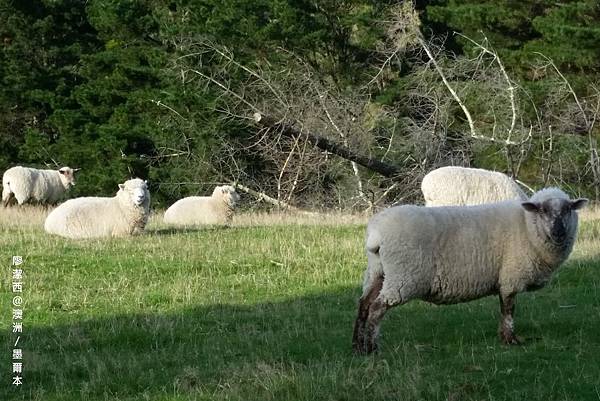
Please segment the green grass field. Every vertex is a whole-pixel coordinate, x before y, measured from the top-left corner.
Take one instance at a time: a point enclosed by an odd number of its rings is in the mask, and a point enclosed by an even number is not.
[[[236,223],[233,227],[175,231],[152,221],[146,235],[124,239],[72,241],[46,235],[41,228],[44,212],[32,209],[17,212],[0,210],[0,248],[2,252],[0,352],[0,400],[410,400],[600,400],[600,258],[600,215],[591,213],[583,221],[575,252],[546,289],[517,297],[516,328],[527,344],[516,347],[500,346],[496,334],[499,312],[495,296],[461,305],[439,307],[417,301],[392,310],[383,321],[381,352],[371,357],[354,356],[351,351],[352,328],[366,259],[363,253],[364,219],[335,216],[302,220],[261,216]],[[22,336],[24,386],[12,387],[11,356],[15,335],[11,333],[12,305],[10,256],[24,255],[24,332]]]

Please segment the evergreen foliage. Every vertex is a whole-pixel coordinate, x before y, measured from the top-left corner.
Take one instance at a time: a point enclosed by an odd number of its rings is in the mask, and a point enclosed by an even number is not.
[[[268,65],[286,69],[300,57],[324,80],[343,90],[363,88],[377,70],[384,23],[390,8],[397,2],[366,0],[337,1],[229,0],[215,1],[92,0],[85,2],[74,0],[0,0],[0,171],[14,165],[45,166],[68,165],[82,168],[74,195],[113,194],[117,184],[132,176],[148,178],[156,201],[164,205],[182,196],[208,191],[215,183],[239,178],[226,169],[232,149],[237,151],[238,168],[246,172],[245,179],[257,181],[269,162],[256,155],[239,152],[257,132],[245,125],[222,117],[215,109],[227,107],[216,89],[206,84],[201,92],[172,63],[193,51],[196,45],[208,40],[233,50],[237,59],[249,65]],[[483,31],[509,69],[537,91],[541,100],[549,90],[551,82],[531,62],[534,52],[544,53],[571,79],[578,93],[584,94],[600,71],[600,52],[596,49],[600,38],[600,5],[594,0],[559,2],[532,0],[521,2],[508,1],[438,0],[416,4],[423,12],[423,33],[438,35],[456,30],[472,38],[480,38]],[[407,62],[398,74],[388,77],[385,86],[370,90],[374,103],[401,104],[411,66]],[[457,52],[474,53],[471,43],[451,35],[446,48]],[[341,182],[348,181],[349,174],[331,170],[324,177]],[[221,66],[204,57],[202,67],[211,72]],[[472,160],[484,165],[488,149],[473,155]],[[242,77],[232,77],[230,83],[233,88],[243,84]]]

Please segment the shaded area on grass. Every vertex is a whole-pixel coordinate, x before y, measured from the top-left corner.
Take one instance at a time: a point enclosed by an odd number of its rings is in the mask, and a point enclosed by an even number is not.
[[[383,346],[380,355],[359,358],[351,353],[350,341],[358,288],[340,288],[334,291],[271,303],[248,305],[208,305],[167,313],[137,313],[82,320],[53,327],[28,327],[24,336],[24,365],[26,385],[17,392],[12,389],[0,390],[1,400],[190,400],[194,399],[279,400],[360,400],[368,398],[390,400],[564,399],[591,399],[600,385],[600,367],[595,361],[600,352],[600,319],[581,319],[590,306],[574,310],[562,309],[554,294],[520,296],[517,330],[530,342],[521,347],[499,346],[496,336],[497,304],[495,297],[460,305],[439,307],[417,302],[393,309],[383,323]],[[12,337],[5,330],[0,335],[3,344],[9,343]],[[592,309],[598,313],[597,302]]]

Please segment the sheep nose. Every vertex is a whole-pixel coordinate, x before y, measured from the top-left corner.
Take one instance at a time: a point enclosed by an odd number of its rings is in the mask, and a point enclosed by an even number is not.
[[[133,194],[132,199],[135,204],[138,205],[142,204],[146,198],[144,193],[135,191]]]
[[[563,224],[558,224],[553,227],[552,226],[551,235],[557,239],[564,239],[564,238],[566,235],[566,230]]]

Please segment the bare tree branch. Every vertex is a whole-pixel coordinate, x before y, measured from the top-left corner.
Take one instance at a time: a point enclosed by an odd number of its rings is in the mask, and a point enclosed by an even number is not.
[[[399,169],[395,166],[385,163],[373,158],[358,154],[345,147],[335,143],[324,137],[307,131],[302,131],[287,123],[273,119],[272,117],[262,115],[261,113],[255,113],[253,117],[255,122],[261,126],[267,128],[274,128],[280,131],[284,135],[289,137],[304,136],[314,145],[321,149],[337,155],[345,159],[353,161],[361,165],[386,177],[391,178],[399,174]]]
[[[248,187],[238,183],[231,184],[238,189],[255,197],[259,200],[262,200],[266,202],[284,209],[293,210],[300,210],[286,202],[273,198],[262,192],[256,191]]]

